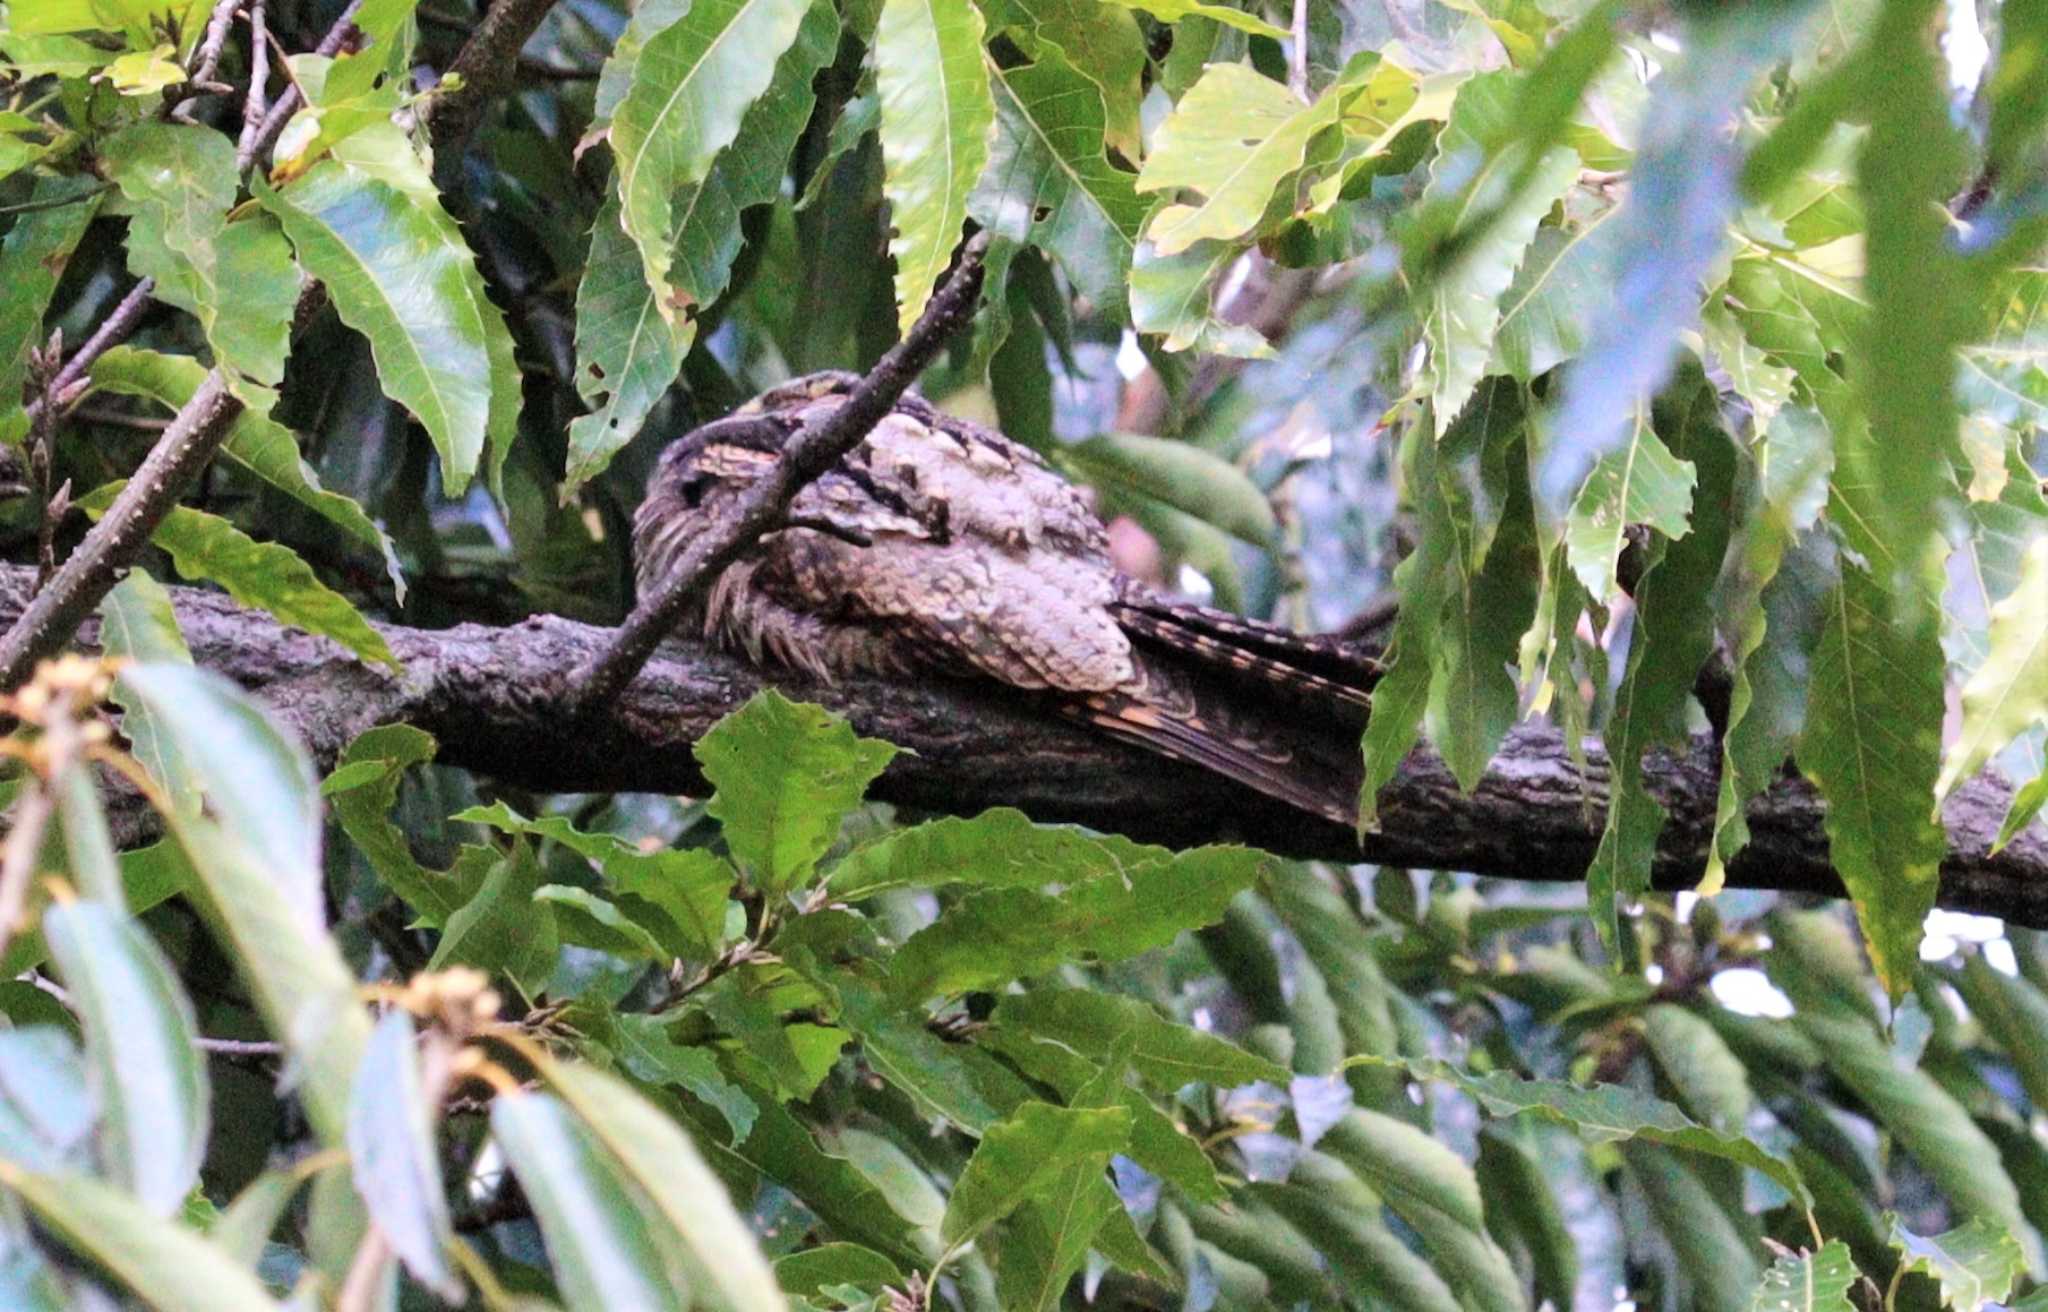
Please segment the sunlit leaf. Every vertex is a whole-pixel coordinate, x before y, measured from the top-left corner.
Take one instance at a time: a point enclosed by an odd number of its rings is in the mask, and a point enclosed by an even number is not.
[[[421,421],[436,445],[446,492],[458,495],[480,467],[488,440],[501,449],[509,442],[519,404],[517,372],[511,367],[511,343],[501,314],[487,297],[472,254],[452,221],[436,203],[339,159],[317,163],[302,177],[278,190],[255,182],[257,199],[279,220],[307,270],[325,284],[343,321],[369,338],[381,388]]]
[[[1949,748],[1935,790],[1936,798],[1945,797],[2018,735],[2048,715],[2048,534],[2035,539],[2026,552],[2019,585],[1991,610],[1990,653],[1962,690],[1963,721],[1960,733]]]
[[[708,810],[723,823],[727,844],[764,891],[780,895],[806,880],[836,838],[843,818],[859,803],[867,787],[897,751],[881,741],[858,738],[847,722],[813,705],[793,703],[771,689],[764,690],[705,734],[693,748],[706,776],[717,789]]]
[[[705,182],[717,154],[733,142],[748,108],[768,89],[782,55],[795,39],[811,0],[700,0],[648,39],[633,65],[630,85],[611,118],[610,139],[618,170],[619,221],[637,248],[657,314],[673,323],[691,308],[669,281],[679,225],[673,219],[677,193]]]
[[[883,187],[894,232],[889,248],[896,265],[895,285],[900,329],[907,330],[916,320],[960,239],[971,193],[988,159],[996,111],[982,52],[983,21],[969,0],[883,0],[874,46],[884,172]]]

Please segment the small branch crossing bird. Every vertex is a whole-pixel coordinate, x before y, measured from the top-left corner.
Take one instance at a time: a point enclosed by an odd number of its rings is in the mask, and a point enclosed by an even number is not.
[[[1193,763],[1319,816],[1354,824],[1360,771],[1358,741],[1380,666],[1363,649],[1335,638],[1309,636],[1171,598],[1119,573],[1109,561],[1106,529],[1081,495],[1034,452],[990,429],[940,413],[915,395],[905,395],[858,447],[793,499],[787,526],[770,534],[708,586],[694,613],[708,639],[761,663],[777,663],[826,681],[857,672],[905,679],[933,674],[993,680],[1041,698],[1048,709],[1171,759]],[[829,371],[769,390],[730,416],[695,429],[666,448],[633,526],[636,573],[643,596],[661,581],[696,535],[728,513],[748,484],[774,466],[788,437],[841,402],[858,377]]]

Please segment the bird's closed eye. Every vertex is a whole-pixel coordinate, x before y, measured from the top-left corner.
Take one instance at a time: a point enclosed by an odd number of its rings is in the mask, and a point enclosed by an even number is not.
[[[685,506],[692,509],[699,507],[710,481],[709,477],[702,475],[694,475],[682,483],[681,494]]]

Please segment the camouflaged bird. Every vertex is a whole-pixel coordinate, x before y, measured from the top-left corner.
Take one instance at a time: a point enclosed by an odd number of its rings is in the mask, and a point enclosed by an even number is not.
[[[982,426],[939,413],[919,397],[906,394],[863,442],[791,502],[789,527],[768,535],[707,588],[695,616],[712,642],[828,681],[856,672],[903,678],[933,673],[993,680],[1040,697],[1048,708],[1164,756],[1201,766],[1307,811],[1350,825],[1357,818],[1358,738],[1379,667],[1355,647],[1174,600],[1119,573],[1109,559],[1106,529],[1079,492],[1026,447]],[[663,453],[634,526],[635,567],[643,596],[652,590],[704,528],[728,515],[746,486],[773,466],[789,436],[840,404],[858,378],[835,371],[794,380],[672,443]]]

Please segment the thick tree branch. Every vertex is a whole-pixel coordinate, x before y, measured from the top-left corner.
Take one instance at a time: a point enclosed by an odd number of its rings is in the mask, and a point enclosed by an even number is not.
[[[1382,798],[1383,830],[1360,847],[1346,827],[1316,819],[1204,772],[1123,747],[1035,709],[1028,696],[994,686],[935,679],[923,687],[866,679],[826,686],[781,673],[773,681],[791,696],[820,702],[849,717],[860,731],[908,747],[875,786],[878,798],[951,814],[1011,804],[1040,819],[1073,821],[1173,845],[1240,839],[1289,856],[1466,870],[1494,876],[1556,882],[1579,880],[1596,848],[1606,799],[1606,765],[1596,743],[1586,744],[1593,771],[1583,787],[1555,729],[1517,728],[1473,797],[1462,797],[1441,759],[1420,751],[1406,762]],[[196,659],[257,692],[326,766],[356,733],[378,724],[406,720],[438,737],[441,761],[539,791],[702,792],[703,782],[690,748],[709,727],[763,686],[765,676],[734,659],[682,641],[667,643],[620,697],[572,725],[560,699],[561,675],[603,651],[612,632],[548,616],[501,629],[470,625],[439,631],[380,626],[406,671],[397,678],[213,593],[174,587],[174,606]],[[1944,867],[1942,905],[2048,928],[2048,834],[2036,825],[1996,857],[1986,855],[2012,793],[2004,781],[1984,776],[1962,787],[1944,809],[1953,852]],[[1808,785],[1786,776],[1749,808],[1754,839],[1729,872],[1733,885],[1840,895],[1821,828],[1822,802]],[[1702,738],[1685,758],[1652,758],[1648,785],[1673,814],[1659,845],[1655,877],[1662,888],[1687,887],[1699,877],[1711,834],[1717,787],[1716,751]],[[27,606],[32,569],[0,566],[0,623]],[[116,833],[129,845],[153,835],[152,817],[133,800],[116,815]]]
[[[862,441],[928,365],[955,330],[972,316],[982,285],[988,234],[984,232],[967,242],[954,269],[903,338],[882,357],[834,411],[790,436],[773,470],[750,487],[729,520],[694,539],[664,581],[635,608],[604,653],[577,667],[568,685],[579,709],[602,708],[620,693],[678,623],[691,598],[765,534],[786,525],[792,499]]]

